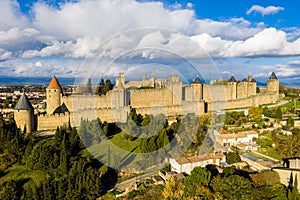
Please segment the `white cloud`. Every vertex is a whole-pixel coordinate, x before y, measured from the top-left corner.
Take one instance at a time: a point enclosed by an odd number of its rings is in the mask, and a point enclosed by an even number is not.
[[[37,36],[39,33],[40,32],[35,29],[31,28],[20,29],[19,27],[15,27],[5,31],[0,31],[0,45],[14,45],[27,41],[32,41],[33,39],[33,37]],[[13,44],[12,42],[13,40]]]
[[[6,60],[7,59],[11,57],[12,53],[12,52],[5,50],[0,48],[0,61]]]
[[[279,6],[269,6],[265,7],[258,5],[254,5],[246,12],[248,15],[252,13],[252,12],[256,13],[260,13],[263,16],[267,15],[276,14],[279,12],[284,10],[284,8]]]
[[[188,2],[186,6],[187,6],[187,8],[191,9],[194,5],[192,3]]]
[[[0,30],[4,31],[14,27],[18,27],[23,28],[27,27],[29,24],[29,22],[27,18],[21,13],[19,5],[17,1],[18,0],[1,0],[0,13]]]
[[[203,56],[220,58],[235,57],[293,56],[300,54],[300,39],[299,28],[295,27],[288,29],[279,30],[275,28],[269,28],[262,22],[253,23],[241,17],[220,20],[204,19],[197,19],[191,3],[184,4],[167,9],[162,2],[138,2],[134,0],[80,0],[76,2],[65,2],[58,8],[49,6],[41,1],[37,1],[31,11],[30,19],[22,14],[16,0],[2,0],[0,11],[0,60],[15,59],[21,58],[25,60],[38,59],[31,64],[21,65],[18,60],[18,65],[13,65],[16,72],[28,73],[25,68],[32,70],[37,68],[58,71],[75,74],[77,65],[65,65],[66,69],[54,67],[60,63],[50,63],[39,62],[41,57],[52,57],[61,59],[70,58],[105,58],[115,59],[125,54],[129,57],[139,56],[149,59],[163,58],[172,60],[173,57],[198,58]],[[285,8],[270,6],[265,8],[257,5],[249,9],[247,13],[275,14]]]

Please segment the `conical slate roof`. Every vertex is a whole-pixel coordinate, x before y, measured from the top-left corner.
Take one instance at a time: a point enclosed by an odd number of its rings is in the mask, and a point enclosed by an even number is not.
[[[17,104],[14,109],[17,110],[34,110],[34,109],[29,101],[28,97],[24,94],[26,93],[22,93],[20,98]]]
[[[277,79],[277,77],[273,71],[269,79]]]
[[[202,84],[202,83],[199,77],[197,75],[196,79],[191,83],[194,84]]]
[[[241,81],[244,82],[248,82],[246,78],[245,78]]]
[[[55,112],[54,110],[53,114],[57,114],[62,113],[69,112],[69,111],[66,105],[65,104],[64,102],[62,105],[55,109]]]
[[[252,82],[256,82],[256,80],[254,78],[250,81]]]
[[[228,82],[237,82],[237,81],[234,76],[231,76],[231,77]]]
[[[48,89],[61,89],[61,87],[55,75],[54,77],[53,75],[52,79],[49,84],[47,88]]]

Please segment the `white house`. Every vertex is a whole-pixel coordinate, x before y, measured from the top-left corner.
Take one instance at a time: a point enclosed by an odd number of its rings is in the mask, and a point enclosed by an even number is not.
[[[223,153],[219,153],[213,154],[214,153],[205,154],[205,155],[186,157],[180,157],[176,159],[171,159],[169,160],[171,167],[171,171],[173,171],[179,173],[183,173],[190,174],[192,170],[196,167],[204,167],[209,164],[220,165],[220,162],[226,162],[226,157]]]
[[[256,150],[251,148],[257,148],[256,141],[255,143],[254,138],[258,138],[258,134],[257,132],[252,130],[253,131],[249,131],[239,132],[235,134],[231,134],[225,133],[227,134],[221,134],[219,138],[221,144],[226,147],[233,146],[242,146],[239,144],[244,144],[243,146],[244,149],[251,150]],[[244,146],[247,145],[246,149]]]

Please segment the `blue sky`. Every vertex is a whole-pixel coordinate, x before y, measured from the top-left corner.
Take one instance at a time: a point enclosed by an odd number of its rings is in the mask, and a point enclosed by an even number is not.
[[[161,76],[165,76],[169,73],[179,73],[183,76],[193,76],[198,73],[203,76],[227,77],[233,75],[241,79],[251,74],[261,81],[267,79],[271,71],[275,71],[282,81],[289,84],[299,84],[300,48],[300,26],[299,15],[300,1],[292,0],[239,0],[186,0],[182,1],[166,0],[149,1],[145,0],[49,0],[45,1],[11,0],[0,0],[0,76],[50,76],[54,74],[63,77],[79,77],[98,76],[104,73],[108,76],[117,76],[118,72],[123,71],[130,77],[134,78],[143,73],[149,74],[153,71],[157,71]],[[193,63],[196,69],[189,69],[188,63]],[[160,66],[160,68],[150,68],[154,65]],[[141,59],[144,63],[141,69]]]

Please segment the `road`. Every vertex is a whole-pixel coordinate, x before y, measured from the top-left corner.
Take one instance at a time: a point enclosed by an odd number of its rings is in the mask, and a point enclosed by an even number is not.
[[[270,105],[266,106],[262,106],[265,107],[271,108],[276,107],[289,103],[289,101],[287,100],[281,100],[281,101],[275,104]],[[248,108],[243,108],[245,109],[237,109],[229,110],[232,112],[245,112],[243,111],[248,110]]]
[[[269,108],[276,107],[289,103],[288,102],[290,101],[286,100],[281,100],[279,103],[271,105],[266,106],[264,106]]]

